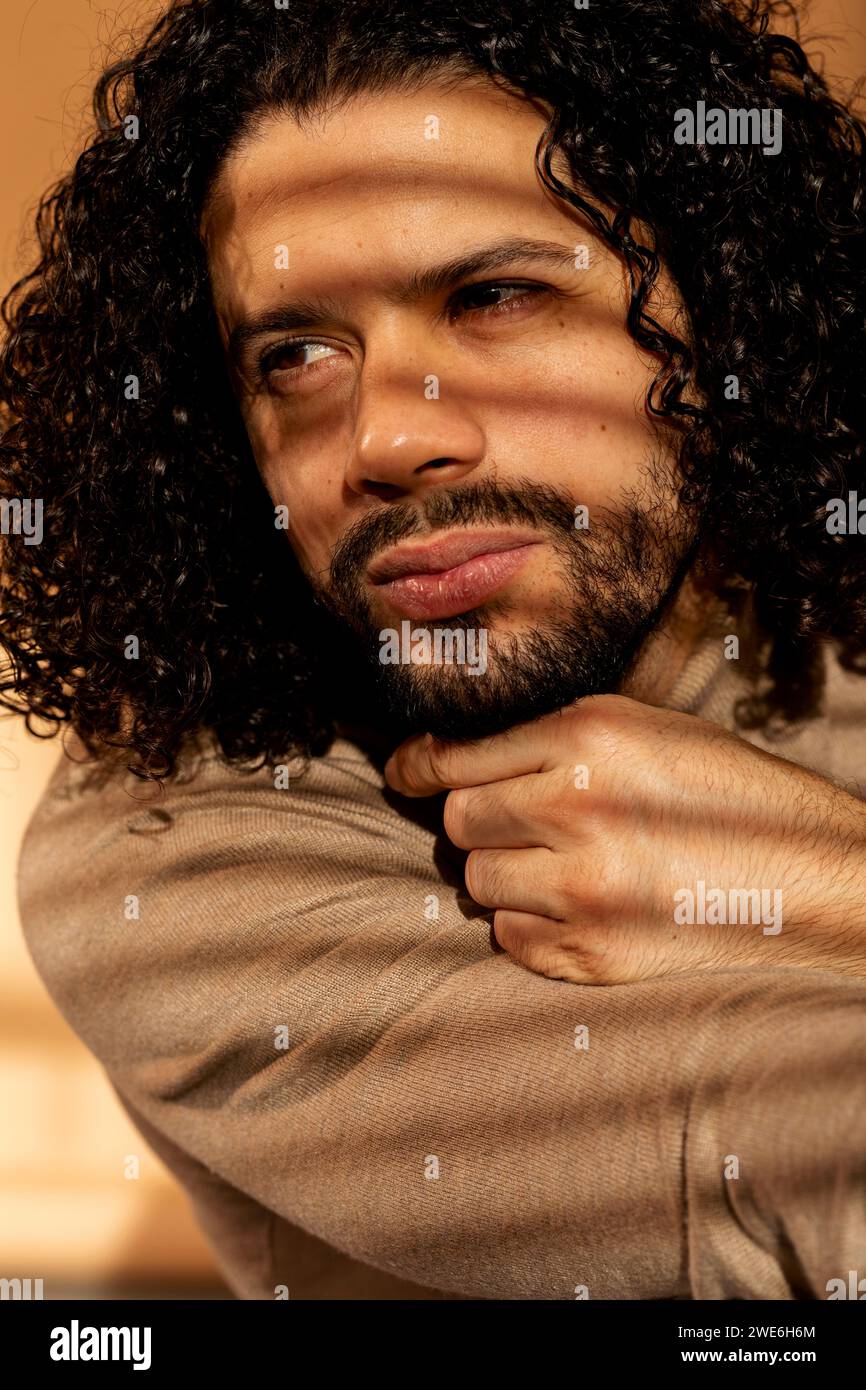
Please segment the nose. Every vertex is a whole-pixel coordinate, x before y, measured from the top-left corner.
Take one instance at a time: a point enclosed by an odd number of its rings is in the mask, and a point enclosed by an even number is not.
[[[388,500],[408,495],[419,495],[435,487],[459,482],[478,467],[485,455],[485,435],[454,381],[438,374],[428,355],[422,367],[422,353],[407,356],[404,352],[398,361],[381,354],[366,357],[359,387],[359,405],[353,445],[346,471],[346,484],[356,493]]]

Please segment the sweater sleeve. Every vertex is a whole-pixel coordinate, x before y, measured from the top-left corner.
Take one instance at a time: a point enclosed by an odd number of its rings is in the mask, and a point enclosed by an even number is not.
[[[729,971],[606,989],[544,979],[523,970],[495,947],[487,918],[465,897],[458,868],[433,824],[420,824],[385,789],[380,775],[353,745],[338,740],[330,754],[276,785],[269,771],[239,772],[208,756],[193,776],[145,802],[141,785],[117,774],[100,781],[65,757],[27,833],[20,865],[20,906],[29,949],[60,1010],[105,1068],[120,1094],[157,1132],[234,1189],[353,1259],[431,1288],[479,1298],[661,1298],[712,1287],[690,1249],[700,1222],[718,1230],[721,1267],[741,1272],[751,1292],[719,1296],[790,1297],[774,1258],[751,1233],[733,1232],[721,1157],[765,1136],[770,1096],[783,1124],[805,1123],[789,1093],[805,1062],[796,1052],[806,1011],[833,1013],[830,1035],[842,1072],[806,1119],[810,1134],[829,1123],[844,1150],[827,1161],[856,1167],[854,1099],[849,1048],[866,993],[856,982],[804,972]],[[720,1106],[738,1045],[747,1073],[758,1078],[745,1108]],[[781,1060],[778,1032],[761,1033],[761,1018],[790,1023]],[[778,1182],[773,1149],[761,1161],[764,1180]]]

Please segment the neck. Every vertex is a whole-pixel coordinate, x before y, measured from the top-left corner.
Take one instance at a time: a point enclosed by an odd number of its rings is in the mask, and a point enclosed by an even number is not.
[[[662,623],[649,635],[621,689],[622,694],[647,704],[660,705],[674,685],[687,661],[699,645],[718,606],[718,590],[708,577],[692,569],[685,577]]]

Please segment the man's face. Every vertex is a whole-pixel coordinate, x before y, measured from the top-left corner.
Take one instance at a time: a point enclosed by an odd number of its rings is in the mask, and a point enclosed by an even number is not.
[[[315,592],[369,655],[394,714],[409,711],[409,724],[448,736],[477,736],[548,711],[582,695],[617,688],[657,618],[690,540],[690,526],[675,504],[675,461],[645,413],[644,396],[658,363],[640,352],[626,331],[623,266],[572,212],[551,200],[534,171],[534,151],[546,119],[534,105],[480,82],[430,83],[408,95],[364,93],[302,130],[291,116],[268,115],[223,164],[203,222],[215,303],[237,396],[260,473],[275,504],[288,507],[290,543]],[[436,664],[436,632],[465,630],[464,647],[440,643],[458,663]]]

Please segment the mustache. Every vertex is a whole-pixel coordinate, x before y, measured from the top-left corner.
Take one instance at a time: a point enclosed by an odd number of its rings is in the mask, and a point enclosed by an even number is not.
[[[408,537],[457,527],[482,524],[501,525],[517,524],[570,536],[574,534],[575,501],[571,496],[548,485],[526,478],[507,485],[488,479],[458,488],[437,488],[420,503],[396,503],[362,518],[348,529],[336,547],[329,568],[329,587],[332,593],[348,597],[357,593],[358,579],[379,552]]]

